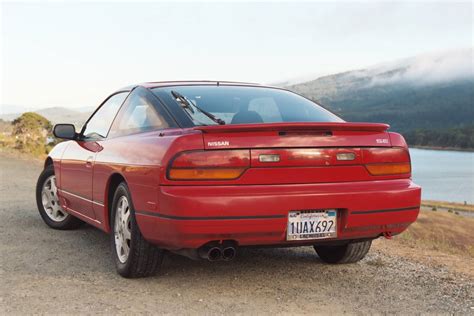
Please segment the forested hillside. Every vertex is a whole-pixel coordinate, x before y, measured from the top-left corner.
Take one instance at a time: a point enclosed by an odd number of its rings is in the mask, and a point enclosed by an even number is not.
[[[416,145],[457,148],[474,148],[474,75],[472,71],[472,50],[466,50],[459,53],[424,57],[422,68],[420,65],[422,58],[413,58],[385,65],[323,77],[307,82],[287,87],[327,107],[349,121],[385,122],[391,124],[391,130],[404,133],[411,145]]]

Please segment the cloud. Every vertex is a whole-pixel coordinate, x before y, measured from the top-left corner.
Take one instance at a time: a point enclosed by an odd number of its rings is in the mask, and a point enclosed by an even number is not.
[[[433,54],[426,54],[393,62],[379,64],[364,70],[356,71],[352,75],[356,77],[367,77],[371,78],[369,86],[382,85],[394,83],[406,83],[420,85],[438,83],[471,78],[474,79],[474,61],[473,48]]]

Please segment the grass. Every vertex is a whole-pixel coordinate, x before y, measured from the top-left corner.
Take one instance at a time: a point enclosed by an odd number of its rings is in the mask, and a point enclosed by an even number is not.
[[[409,227],[407,231],[403,233],[396,238],[400,243],[405,244],[413,248],[432,250],[437,250],[445,253],[461,255],[467,257],[474,258],[474,218],[469,218],[449,213],[439,212],[421,211],[417,221]]]
[[[445,209],[453,211],[461,211],[474,212],[474,205],[468,204],[459,203],[447,202],[439,201],[426,200],[422,201],[422,206],[428,207],[434,210],[439,209],[437,208]]]

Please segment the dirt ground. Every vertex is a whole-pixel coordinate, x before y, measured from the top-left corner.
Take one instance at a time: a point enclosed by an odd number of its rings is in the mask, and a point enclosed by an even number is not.
[[[416,256],[417,250],[397,241],[378,240],[366,258],[358,264],[330,266],[322,263],[311,247],[288,249],[243,249],[234,261],[214,263],[190,260],[176,255],[167,256],[160,274],[152,278],[133,280],[123,279],[115,273],[107,235],[89,226],[73,231],[57,231],[49,229],[41,220],[37,212],[34,197],[35,182],[42,166],[38,162],[0,155],[0,239],[0,314],[69,313],[129,314],[133,313],[156,314],[341,314],[394,313],[398,314],[447,313],[474,314],[474,277],[469,271],[473,261],[463,263],[464,269],[455,269],[446,261],[436,261],[437,251],[427,251],[431,256]]]

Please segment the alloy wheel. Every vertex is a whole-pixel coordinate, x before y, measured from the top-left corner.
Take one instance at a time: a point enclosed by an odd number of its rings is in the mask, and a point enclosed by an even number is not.
[[[122,196],[119,200],[116,207],[115,216],[114,231],[116,251],[120,262],[124,264],[127,260],[130,252],[131,235],[130,208],[128,200],[126,196]]]
[[[45,212],[50,219],[56,222],[62,222],[70,215],[61,208],[57,194],[56,179],[54,175],[53,176],[48,177],[44,183],[42,188],[41,197],[42,204],[44,208]]]

